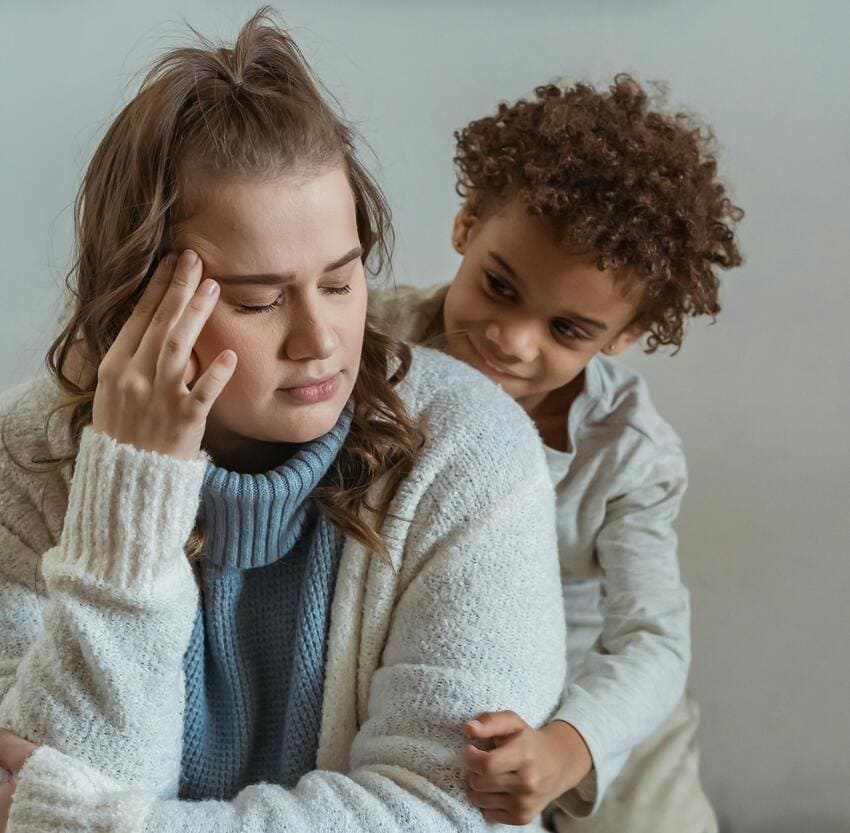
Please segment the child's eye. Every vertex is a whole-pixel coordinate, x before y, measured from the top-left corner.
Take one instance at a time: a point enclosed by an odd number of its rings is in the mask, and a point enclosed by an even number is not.
[[[507,298],[512,297],[513,291],[511,287],[505,282],[492,273],[484,271],[488,287],[491,292],[498,297]]]
[[[552,324],[552,328],[559,337],[580,340],[585,340],[589,337],[578,329],[568,321],[564,319],[555,319]]]

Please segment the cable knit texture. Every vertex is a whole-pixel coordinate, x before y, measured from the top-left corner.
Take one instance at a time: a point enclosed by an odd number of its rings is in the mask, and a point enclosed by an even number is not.
[[[617,361],[598,355],[586,367],[584,389],[572,404],[567,418],[568,451],[545,449],[556,497],[558,542],[567,630],[568,670],[563,699],[556,716],[576,727],[589,747],[595,766],[583,781],[556,801],[563,810],[576,818],[594,814],[614,778],[620,773],[634,748],[666,722],[683,696],[690,662],[690,602],[679,572],[676,532],[673,527],[687,483],[685,460],[678,435],[654,408],[646,383],[637,373]],[[425,288],[406,286],[370,294],[370,310],[396,338],[437,345],[443,340],[442,309],[449,284]],[[677,790],[695,776],[695,768],[681,761]],[[689,785],[694,795],[702,795],[697,781]]]
[[[206,535],[199,565],[203,601],[184,660],[186,696],[180,794],[181,799],[231,798],[243,787],[263,780],[292,787],[302,775],[314,768],[320,725],[326,637],[329,624],[330,605],[343,538],[310,498],[338,455],[350,427],[353,403],[349,403],[336,426],[326,435],[299,448],[283,465],[262,474],[239,474],[208,463],[201,494],[200,518]]]
[[[522,410],[479,373],[436,352],[414,347],[411,372],[398,390],[427,441],[418,462],[396,492],[383,533],[390,554],[386,562],[345,539],[332,598],[316,766],[291,788],[272,782],[251,783],[230,800],[178,800],[185,690],[183,660],[195,622],[199,590],[182,550],[199,507],[206,462],[146,457],[156,474],[119,487],[114,475],[145,453],[86,432],[81,453],[98,453],[85,489],[112,498],[94,515],[86,502],[67,497],[83,488],[76,476],[41,477],[21,472],[6,455],[0,455],[3,491],[0,509],[0,607],[4,637],[0,650],[0,723],[42,745],[20,772],[7,833],[179,833],[262,833],[271,829],[296,833],[450,832],[495,830],[465,798],[462,723],[482,710],[516,709],[531,725],[543,725],[557,707],[565,671],[564,615],[559,589],[552,487],[537,434]],[[43,419],[58,397],[51,380],[39,379],[0,396],[10,454],[24,462],[62,443],[67,417],[57,412],[45,437]],[[86,537],[66,534],[65,528],[95,529],[114,525],[116,507],[130,505],[135,502],[122,534],[104,538],[115,549],[97,558],[80,550]],[[167,522],[138,533],[146,514],[164,505],[164,483],[171,483]],[[157,558],[158,570],[147,569],[148,558]],[[102,562],[122,567],[104,573]]]

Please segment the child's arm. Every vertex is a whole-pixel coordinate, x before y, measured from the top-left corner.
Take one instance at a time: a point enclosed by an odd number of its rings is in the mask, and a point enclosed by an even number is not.
[[[604,571],[602,596],[605,619],[602,635],[585,660],[581,674],[569,685],[559,708],[548,725],[536,730],[513,712],[483,713],[465,726],[469,738],[492,739],[496,748],[485,752],[469,744],[464,751],[470,798],[490,821],[524,825],[554,800],[570,814],[581,818],[595,812],[610,782],[620,771],[632,749],[659,726],[673,710],[682,694],[690,660],[689,597],[680,581],[673,526],[686,484],[685,464],[679,447],[644,447],[642,459],[634,459],[632,468],[643,477],[612,499],[596,541],[596,554]]]
[[[555,719],[566,721],[578,731],[592,754],[594,769],[581,784],[559,797],[558,804],[575,817],[594,812],[610,783],[623,767],[632,749],[648,736],[670,715],[684,692],[691,657],[689,593],[681,581],[677,555],[677,536],[673,527],[687,483],[686,465],[680,446],[672,444],[660,446],[643,443],[629,469],[639,475],[608,501],[604,523],[596,537],[596,556],[603,571],[601,605],[604,618],[602,634],[583,662],[580,674],[569,684]]]

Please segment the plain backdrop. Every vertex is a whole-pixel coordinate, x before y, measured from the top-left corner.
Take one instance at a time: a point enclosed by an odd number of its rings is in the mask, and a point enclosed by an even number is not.
[[[455,208],[452,130],[555,77],[606,84],[617,70],[630,70],[642,81],[669,81],[671,105],[694,111],[713,125],[722,144],[722,166],[736,199],[748,212],[740,232],[747,263],[724,281],[722,313],[715,326],[695,322],[679,355],[627,356],[649,379],[656,403],[684,438],[692,481],[680,521],[682,567],[693,597],[694,660],[690,684],[702,707],[701,747],[704,782],[725,830],[739,833],[833,833],[850,831],[850,507],[848,328],[848,195],[850,191],[850,5],[841,0],[801,3],[788,0],[581,2],[329,2],[294,0],[278,7],[311,62],[375,151],[367,160],[388,194],[399,233],[394,272],[398,282],[430,283],[451,278],[458,262],[448,239]],[[206,34],[230,38],[257,4],[238,2],[0,0],[0,287],[0,387],[5,388],[35,373],[55,329],[71,244],[70,204],[89,155],[153,54],[187,40],[184,18]]]

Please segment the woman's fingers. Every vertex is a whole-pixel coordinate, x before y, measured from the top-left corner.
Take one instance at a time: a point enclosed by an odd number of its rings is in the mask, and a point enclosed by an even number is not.
[[[119,359],[122,364],[129,360],[136,352],[153,316],[169,287],[177,258],[176,254],[170,253],[161,260],[143,293],[109,350],[107,354]]]
[[[156,379],[157,383],[175,387],[184,383],[187,366],[192,358],[192,351],[202,330],[218,300],[220,286],[213,280],[208,279],[202,282],[183,310],[179,318],[167,333],[156,363]]]
[[[182,381],[187,386],[191,387],[200,371],[200,364],[196,354],[193,350],[190,356],[184,371]]]
[[[196,382],[191,391],[189,398],[195,406],[195,415],[198,419],[206,417],[215,401],[232,376],[237,362],[237,355],[231,350],[225,350],[218,356]]]
[[[180,256],[174,269],[168,288],[152,316],[134,357],[134,363],[148,378],[153,379],[161,352],[172,328],[197,290],[202,271],[202,264],[196,253],[187,249]]]
[[[168,287],[151,315],[146,305],[127,331],[125,349],[143,321],[149,321],[134,354],[108,353],[98,369],[98,382],[92,410],[92,428],[122,442],[184,459],[193,459],[198,453],[211,407],[232,376],[236,365],[234,351],[224,351],[196,381],[192,378],[198,371],[197,357],[193,355],[195,344],[217,301],[219,284],[209,279],[199,291],[203,265],[193,252],[185,252],[171,273]],[[159,295],[165,272],[156,277],[161,287],[146,296],[144,304],[152,303]]]

